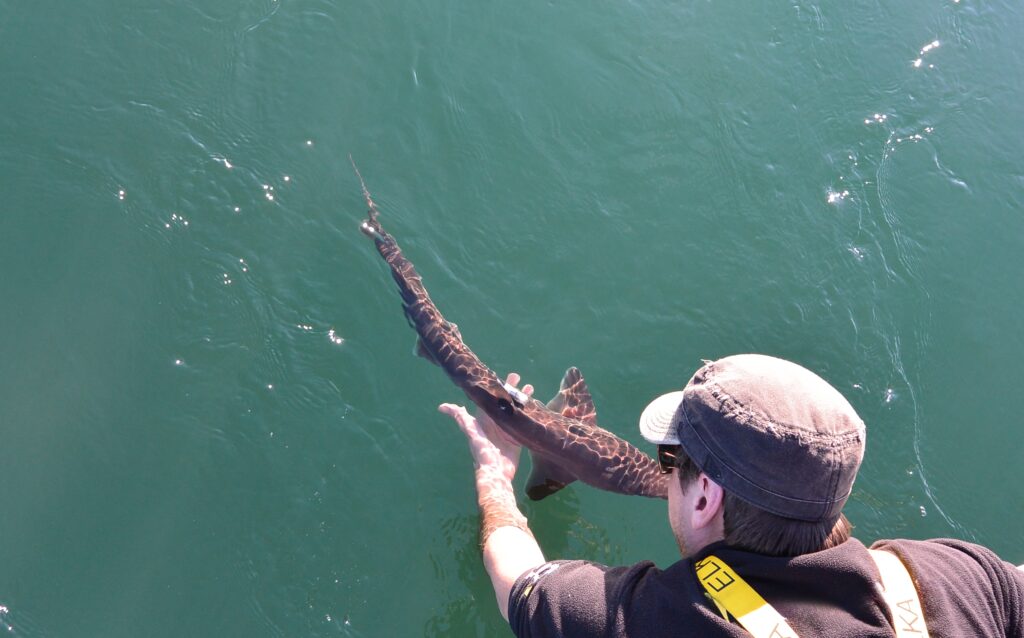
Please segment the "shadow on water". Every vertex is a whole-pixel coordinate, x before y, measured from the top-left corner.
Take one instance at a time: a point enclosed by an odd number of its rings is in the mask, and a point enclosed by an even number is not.
[[[447,592],[447,600],[434,616],[427,621],[424,627],[424,636],[453,636],[492,635],[497,632],[501,618],[497,613],[496,604],[482,597],[485,592],[489,592],[491,588],[489,579],[484,569],[478,545],[478,534],[479,516],[474,515],[449,518],[440,526],[444,541],[441,545],[454,553],[455,563],[457,567],[457,580],[469,590],[459,594]],[[451,578],[444,578],[444,566],[452,564],[448,556],[431,556],[434,567],[443,582],[451,582]],[[481,609],[483,605],[488,605],[482,613]]]
[[[607,531],[603,526],[594,524],[582,515],[579,496],[576,490],[589,488],[576,484],[540,502],[527,502],[523,504],[523,509],[531,523],[531,528],[544,552],[546,558],[571,557],[608,563],[615,562],[621,559],[621,552],[617,546],[613,547]]]

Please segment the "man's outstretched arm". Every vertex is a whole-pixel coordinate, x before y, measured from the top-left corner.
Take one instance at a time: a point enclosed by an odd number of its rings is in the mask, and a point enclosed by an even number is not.
[[[478,477],[477,487],[482,518],[481,535],[484,566],[490,576],[501,614],[508,621],[508,603],[511,590],[518,577],[527,571],[543,564],[545,560],[541,550],[532,533],[527,526],[525,518],[516,507],[511,485],[507,489],[508,498],[502,497],[486,505]],[[518,517],[522,522],[506,522],[510,515]]]
[[[454,418],[467,438],[474,461],[478,503],[481,513],[481,542],[484,565],[491,579],[502,616],[507,620],[509,594],[517,578],[528,570],[545,562],[542,552],[527,524],[527,519],[518,509],[512,484],[518,464],[521,448],[506,437],[484,414],[478,419],[468,413],[464,407],[451,404],[442,404],[438,410]],[[511,372],[506,380],[513,385],[518,385],[519,375]],[[528,385],[522,390],[528,395],[532,393],[532,387]]]

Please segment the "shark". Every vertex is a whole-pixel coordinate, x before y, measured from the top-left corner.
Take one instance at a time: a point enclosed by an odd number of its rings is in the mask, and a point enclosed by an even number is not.
[[[367,217],[360,226],[362,233],[371,238],[397,284],[405,317],[417,334],[416,353],[442,369],[456,386],[511,439],[529,450],[533,467],[526,484],[527,497],[538,501],[577,481],[609,492],[667,499],[668,474],[661,474],[658,462],[635,446],[598,425],[592,396],[580,371],[573,366],[567,370],[554,397],[544,404],[501,380],[465,343],[457,325],[445,319],[432,300],[412,262],[406,258],[395,239],[381,225],[379,212],[354,161],[352,162],[368,208]]]

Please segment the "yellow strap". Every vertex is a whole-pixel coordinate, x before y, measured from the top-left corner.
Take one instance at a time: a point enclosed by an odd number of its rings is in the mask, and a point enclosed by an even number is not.
[[[734,571],[722,560],[712,555],[695,564],[697,575],[707,594],[720,610],[724,610],[734,617],[741,626],[755,638],[798,638],[796,634],[783,617]]]
[[[926,625],[923,612],[918,594],[906,567],[896,555],[887,551],[869,550],[871,556],[879,570],[883,589],[883,595],[890,610],[897,638],[928,638],[929,634]]]

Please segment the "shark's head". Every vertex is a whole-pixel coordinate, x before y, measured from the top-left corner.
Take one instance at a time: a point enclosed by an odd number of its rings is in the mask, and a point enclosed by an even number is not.
[[[517,389],[506,384],[489,386],[474,385],[465,388],[466,393],[472,401],[494,420],[498,423],[516,418],[524,406],[529,401],[529,397]]]

